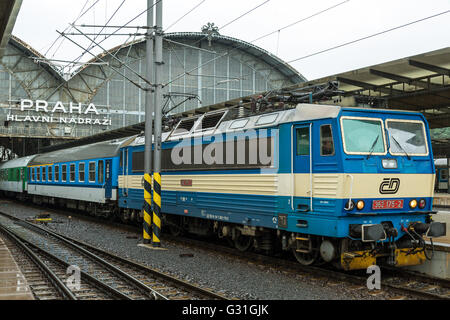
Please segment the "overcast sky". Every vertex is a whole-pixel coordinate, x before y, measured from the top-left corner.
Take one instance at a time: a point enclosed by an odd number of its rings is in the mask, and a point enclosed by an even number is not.
[[[166,29],[195,6],[200,4],[196,9],[167,30],[167,32],[200,32],[203,25],[210,21],[220,28],[219,32],[223,35],[234,37],[250,42],[278,56],[285,61],[290,61],[336,46],[420,19],[450,10],[450,0],[347,0],[318,0],[314,1],[298,0],[163,0],[163,29]],[[291,65],[310,80],[443,48],[450,46],[450,12],[427,20],[318,55],[292,62]],[[85,10],[94,4],[97,0],[24,0],[12,33],[49,58],[64,60],[72,60],[80,54],[81,50],[69,41],[60,39],[52,46],[53,42],[59,37],[56,30],[63,31]],[[91,24],[104,25],[124,0],[99,0],[96,5],[77,21],[77,24]],[[123,25],[146,9],[147,0],[126,0],[108,25]],[[264,35],[304,18],[310,16],[333,6],[336,7],[258,41],[251,42]],[[133,38],[115,36],[102,43],[106,50]],[[144,14],[130,25],[137,26],[146,25],[146,15]],[[69,36],[80,44],[86,45],[81,36]],[[259,5],[257,9],[226,26],[230,22]],[[95,29],[81,28],[85,32],[99,32],[99,28]],[[86,54],[81,61],[87,61],[93,57]],[[97,48],[93,53],[98,55],[102,50]],[[131,29],[125,29],[126,33],[135,32]]]

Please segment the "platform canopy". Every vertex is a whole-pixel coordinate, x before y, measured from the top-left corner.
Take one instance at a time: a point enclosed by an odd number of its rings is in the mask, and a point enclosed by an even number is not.
[[[7,45],[13,29],[15,24],[16,19],[22,3],[22,0],[1,0],[0,3],[0,59],[3,55]]]
[[[336,98],[335,102],[341,105],[364,105],[370,107],[417,111],[424,114],[432,130],[433,146],[433,151],[435,155],[450,157],[450,47],[442,49],[363,68],[310,81],[289,87],[293,90],[298,90],[304,87],[329,81],[338,81],[342,96]]]
[[[316,85],[332,82],[338,82],[338,89],[340,93],[326,101],[318,101],[322,104],[334,104],[344,106],[383,108],[414,111],[423,113],[427,119],[432,130],[433,152],[435,156],[444,157],[450,157],[450,48],[442,49],[392,61],[314,80],[300,83],[281,89],[285,91],[301,92]],[[68,144],[79,144],[128,135],[136,134],[144,128],[144,122],[134,125],[85,138]],[[206,112],[234,106],[240,103],[249,104],[251,98],[257,95],[238,98],[212,105],[201,107],[177,115],[185,117]],[[47,148],[52,149],[61,148],[62,145],[57,145]]]

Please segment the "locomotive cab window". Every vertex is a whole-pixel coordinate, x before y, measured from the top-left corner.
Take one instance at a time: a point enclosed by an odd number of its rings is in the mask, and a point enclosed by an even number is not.
[[[335,154],[334,144],[331,125],[322,125],[320,128],[320,134],[321,154],[323,156],[331,156]]]
[[[386,148],[383,120],[377,118],[355,117],[341,117],[341,126],[344,148],[345,153],[349,154],[378,155],[384,155],[387,153]]]
[[[396,155],[403,156],[407,154],[409,155],[422,156],[428,155],[428,148],[426,138],[425,127],[423,121],[390,119],[386,121],[390,144],[390,148],[389,150],[392,155]]]
[[[297,145],[297,152],[296,152],[298,156],[303,155],[309,155],[310,148],[309,127],[304,127],[296,129]]]

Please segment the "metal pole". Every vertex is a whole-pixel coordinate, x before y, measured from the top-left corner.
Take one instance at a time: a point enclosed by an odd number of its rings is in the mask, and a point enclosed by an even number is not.
[[[153,122],[154,100],[152,92],[153,90],[152,86],[147,84],[145,94],[145,137],[144,166],[144,211],[143,234],[143,244],[151,244],[151,216],[152,212],[151,205],[152,200],[151,195],[152,158],[152,130]],[[149,9],[147,12],[147,24],[149,28],[147,32],[146,47],[146,78],[150,83],[154,83],[153,54],[153,6],[154,0],[147,0],[147,4]]]
[[[154,157],[153,191],[153,236],[152,241],[154,247],[160,247],[161,245],[160,241],[161,225],[161,149],[162,123],[162,63],[163,65],[162,56],[162,42],[163,44],[162,17],[163,1],[161,0],[156,3],[156,17],[155,40],[155,102],[155,134]]]

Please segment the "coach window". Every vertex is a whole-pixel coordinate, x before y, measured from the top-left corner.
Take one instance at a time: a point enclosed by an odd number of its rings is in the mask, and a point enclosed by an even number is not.
[[[67,180],[67,165],[63,164],[65,165],[62,165],[62,171],[61,169],[62,179],[61,178],[62,182],[66,182]]]
[[[320,127],[320,131],[321,151],[321,155],[324,156],[331,156],[335,154],[333,138],[331,127],[331,125],[323,125]]]
[[[98,183],[103,183],[104,171],[103,173],[104,169],[104,162],[105,161],[101,160],[99,161],[98,162]]]
[[[52,182],[53,180],[53,168],[54,167],[50,166],[48,168],[48,181]]]
[[[70,182],[75,182],[75,164],[70,164]]]
[[[45,167],[47,166],[43,167],[43,170],[42,181],[47,181],[47,167]]]
[[[79,175],[79,182],[84,182],[85,180],[85,163],[79,163],[79,169],[78,167]]]
[[[40,175],[41,167],[37,167],[36,169],[37,171],[36,180],[39,181],[41,180],[40,176],[42,175]]]
[[[299,128],[296,130],[297,136],[297,155],[309,155],[309,149],[310,151],[309,142],[309,127],[301,127],[303,128]]]
[[[59,165],[56,165],[55,168],[55,181],[58,182],[59,182]]]
[[[89,182],[94,182],[94,184],[96,180],[95,171],[95,162],[89,162]]]

